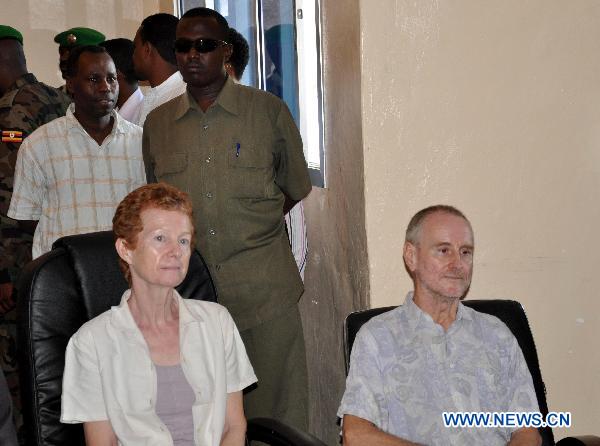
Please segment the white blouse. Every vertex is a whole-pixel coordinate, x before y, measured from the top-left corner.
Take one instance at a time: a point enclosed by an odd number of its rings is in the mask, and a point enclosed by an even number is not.
[[[109,420],[120,445],[137,445],[158,446],[173,445],[173,441],[166,427],[156,415],[157,380],[155,368],[146,343],[132,316],[127,303],[130,293],[129,289],[123,295],[121,303],[83,325],[71,339],[67,347],[62,394],[61,423],[76,423]],[[177,294],[179,305],[181,366],[195,394],[195,402],[192,408],[194,424],[194,440],[196,445],[219,446],[224,426],[227,394],[239,391],[257,381],[238,331],[228,311],[219,304],[182,298]]]

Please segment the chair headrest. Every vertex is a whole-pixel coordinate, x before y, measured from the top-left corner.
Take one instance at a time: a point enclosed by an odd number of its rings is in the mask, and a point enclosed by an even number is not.
[[[56,241],[53,245],[53,249],[62,248],[66,251],[76,275],[83,301],[88,312],[87,317],[91,319],[105,311],[112,306],[118,304],[123,292],[129,287],[120,269],[112,231],[98,232],[64,237]]]

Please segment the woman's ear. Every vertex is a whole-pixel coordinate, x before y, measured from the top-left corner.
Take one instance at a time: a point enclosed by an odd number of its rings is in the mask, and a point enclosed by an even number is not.
[[[132,252],[127,245],[127,242],[122,238],[118,238],[115,243],[116,250],[120,258],[126,262],[127,264],[131,264],[131,254]]]

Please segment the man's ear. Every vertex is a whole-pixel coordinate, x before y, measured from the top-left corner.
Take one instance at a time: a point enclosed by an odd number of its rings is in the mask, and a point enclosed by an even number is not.
[[[410,242],[406,241],[403,248],[403,256],[404,262],[406,267],[410,273],[414,272],[416,267],[417,257],[417,250],[415,245]]]
[[[132,251],[128,248],[127,243],[123,238],[118,238],[115,243],[116,250],[120,258],[126,262],[127,264],[131,264],[131,255]]]
[[[228,63],[230,59],[233,52],[233,46],[230,44],[229,44],[225,46],[224,51],[224,64]]]
[[[154,46],[148,41],[144,41],[146,42],[142,42],[142,46],[143,54],[145,57],[149,57],[151,56],[153,52],[156,52],[156,50]]]

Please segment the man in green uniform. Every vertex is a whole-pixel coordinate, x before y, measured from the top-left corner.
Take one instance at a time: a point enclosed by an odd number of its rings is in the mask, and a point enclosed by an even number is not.
[[[0,25],[0,129],[1,133],[0,150],[0,355],[0,365],[5,371],[9,387],[15,398],[14,407],[17,414],[20,403],[16,394],[18,382],[16,371],[15,338],[14,284],[21,269],[31,258],[32,236],[21,228],[16,222],[6,216],[13,189],[13,181],[17,152],[24,138],[38,127],[56,118],[64,115],[70,102],[69,97],[54,88],[37,81],[36,77],[28,72],[22,44],[23,40],[21,33],[8,26]]]
[[[105,36],[101,33],[93,29],[84,27],[75,27],[62,32],[58,34],[54,37],[54,42],[59,43],[59,67],[62,74],[62,77],[66,82],[67,78],[67,63],[71,50],[78,46],[98,45],[105,40]],[[58,88],[64,93],[67,93],[66,84]]]
[[[206,260],[217,288],[219,302],[228,308],[238,326],[258,379],[258,386],[246,394],[244,403],[247,417],[267,416],[279,419],[306,431],[308,425],[306,360],[302,327],[297,303],[304,289],[284,228],[284,212],[310,192],[311,186],[300,135],[288,109],[280,99],[266,92],[234,83],[227,75],[224,66],[231,53],[231,46],[227,43],[228,23],[219,13],[207,8],[195,8],[185,13],[177,26],[175,48],[179,69],[187,85],[186,93],[162,105],[150,113],[144,127],[143,146],[148,181],[165,181],[191,194],[194,206],[198,248]]]

